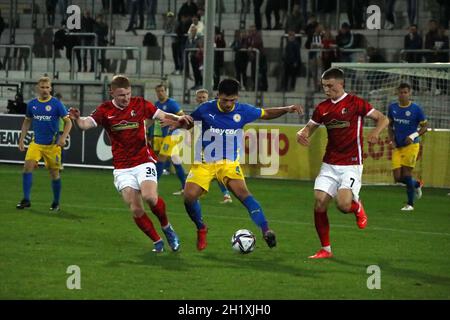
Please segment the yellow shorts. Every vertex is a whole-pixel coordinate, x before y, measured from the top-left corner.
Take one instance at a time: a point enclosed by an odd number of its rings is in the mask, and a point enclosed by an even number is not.
[[[197,184],[207,192],[209,189],[210,182],[215,178],[220,182],[225,185],[229,179],[245,180],[244,174],[238,161],[225,161],[223,162],[209,163],[193,164],[187,177],[186,182],[191,182]]]
[[[45,166],[50,169],[61,169],[61,147],[55,144],[50,145],[46,145],[36,144],[35,142],[31,142],[26,153],[25,160],[33,160],[39,162],[44,157]]]
[[[158,136],[154,136],[156,137],[153,137],[153,141],[152,146],[153,151],[158,154],[160,152],[163,140],[163,137]]]
[[[180,135],[171,135],[164,137],[160,148],[159,155],[162,155],[170,157],[173,155],[178,155],[180,151],[179,150],[178,144],[181,142],[183,137]]]
[[[419,152],[420,147],[419,143],[415,143],[406,146],[394,149],[392,155],[392,169],[397,169],[403,166],[408,167],[415,168],[416,162]]]

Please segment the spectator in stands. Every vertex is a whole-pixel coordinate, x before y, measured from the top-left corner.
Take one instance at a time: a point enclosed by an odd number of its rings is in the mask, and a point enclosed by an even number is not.
[[[289,33],[290,31],[294,31],[294,33],[299,34],[303,27],[301,11],[300,13],[300,7],[298,4],[294,4],[293,7],[292,11],[288,16],[286,20],[285,29],[285,33]]]
[[[367,62],[372,63],[384,63],[387,61],[377,48],[373,47],[368,47],[367,50]]]
[[[96,22],[91,16],[90,10],[85,10],[81,20],[82,33],[94,33],[94,26]],[[81,44],[84,46],[95,46],[95,38],[92,36],[83,36],[81,39]],[[95,58],[94,51],[95,50],[91,49],[89,50],[90,56],[90,68],[89,72],[94,72],[94,62]],[[83,72],[87,72],[87,60],[88,50],[84,48],[83,53]]]
[[[196,13],[193,17],[192,15],[192,23],[190,27],[191,29],[194,25],[195,26],[197,30],[197,34],[200,38],[201,37],[204,35],[204,25],[202,21],[200,21],[199,16],[198,17]],[[190,28],[187,33],[190,34]]]
[[[97,41],[98,41],[97,45],[103,47],[107,46],[108,42],[107,37],[109,30],[109,29],[108,25],[104,22],[103,15],[101,14],[97,14],[93,28],[94,33],[98,34],[97,35]],[[105,58],[106,54],[105,50],[101,50],[97,56],[100,56],[101,72],[107,72],[108,70],[108,66]]]
[[[425,37],[425,49],[437,50],[434,52],[426,55],[426,62],[449,62],[448,52],[443,52],[438,50],[444,50],[448,49],[449,45],[449,39],[445,34],[445,30],[440,26],[436,20],[433,19],[429,21],[429,30]]]
[[[337,47],[336,42],[330,30],[331,29],[327,29],[323,32],[322,39],[322,48],[327,50],[321,52],[322,72],[331,68],[331,63],[337,61],[336,57],[336,53],[334,49]]]
[[[44,31],[43,35],[42,36],[42,42],[44,53],[44,57],[48,58],[52,57],[53,51],[53,36],[54,38],[53,28],[51,27],[47,27]]]
[[[158,0],[146,0],[147,16],[147,29],[150,30],[156,29],[156,21],[155,16],[157,12],[157,4]]]
[[[182,5],[179,10],[178,13],[178,21],[182,22],[181,21],[182,16],[187,16],[190,20],[195,15],[197,15],[198,11],[198,7],[195,2],[196,1],[190,0],[186,0]]]
[[[203,80],[201,71],[200,70],[200,65],[201,67],[203,62],[202,56],[203,58],[202,52],[192,51],[188,54],[190,55],[190,60],[193,72],[194,78],[195,83],[191,90],[196,90],[202,87]],[[193,49],[197,48],[202,49],[200,42],[203,42],[203,37],[198,36],[196,28],[194,25],[190,30],[186,44],[186,49]]]
[[[8,100],[7,107],[9,115],[10,114],[26,114],[26,111],[27,105],[24,101],[23,94],[19,92],[16,95],[14,100]]]
[[[56,8],[58,1],[59,0],[46,0],[45,3],[46,3],[47,17],[47,21],[49,26],[54,26],[55,22],[55,16]]]
[[[5,28],[4,18],[3,20],[1,9],[0,10],[0,39],[1,41],[1,36]]]
[[[282,25],[280,23],[280,17],[279,13],[280,9],[280,0],[267,0],[265,11],[266,20],[267,24],[266,30],[271,30],[272,28],[271,19],[272,11],[273,13],[275,18],[275,22],[274,29],[281,29]]]
[[[440,26],[436,20],[433,19],[429,21],[429,30],[425,37],[425,49],[434,50],[434,52],[428,53],[424,56],[427,63],[442,62],[449,62],[449,53],[441,50],[449,50],[449,41],[448,36],[445,35],[445,30]],[[436,85],[436,89],[434,94],[438,95],[445,92],[446,86],[444,81],[438,78]],[[431,91],[432,82],[429,78],[427,85],[429,91]]]
[[[418,50],[422,49],[423,45],[422,37],[418,34],[417,29],[417,25],[413,24],[409,26],[409,32],[404,38],[404,49],[407,50]],[[407,52],[404,59],[408,62],[411,63],[418,63],[422,62],[422,55],[421,53],[413,52]]]
[[[175,33],[176,23],[176,21],[174,13],[170,11],[166,12],[168,13],[163,14],[163,28],[166,34],[168,34]]]
[[[127,28],[126,31],[127,32],[131,31],[136,35],[135,29],[143,29],[144,27],[144,0],[130,0],[131,11],[129,23]],[[136,28],[137,22],[137,14],[139,14],[139,24]]]
[[[279,3],[280,9],[280,21],[278,30],[279,29],[283,29],[284,25],[285,26],[288,14],[288,0],[280,0],[280,5]]]
[[[386,12],[385,22],[384,29],[392,30],[395,26],[395,18],[394,9],[396,0],[386,0],[385,8]]]
[[[253,0],[254,12],[254,16],[255,26],[257,30],[261,30],[262,29],[261,14],[261,7],[263,3],[264,0]]]
[[[73,47],[81,45],[81,41],[79,36],[73,35],[68,35],[66,34],[65,40],[66,56],[69,61],[70,65],[70,69],[71,71],[73,67],[74,69],[74,66],[72,66],[72,51]],[[77,49],[78,50],[74,50],[76,57],[78,65],[78,67],[77,71],[81,73],[81,68],[82,64],[81,59],[81,50]]]
[[[283,58],[283,62],[284,68],[282,86],[283,91],[290,91],[295,90],[296,80],[301,64],[300,45],[296,38],[294,31],[289,31],[288,36],[287,42]]]
[[[175,29],[176,37],[172,45],[172,49],[173,57],[175,68],[173,74],[180,74],[183,70],[185,61],[184,52],[187,40],[187,33],[190,27],[191,23],[191,19],[186,15],[182,15],[181,20],[177,22]]]
[[[417,4],[417,0],[407,0],[407,9],[409,24],[412,25],[416,23],[415,18],[416,20]],[[450,12],[448,12],[447,17],[450,15]]]
[[[43,37],[40,28],[36,28],[34,31],[33,36],[33,40],[32,51],[34,55],[34,57],[39,58],[43,58],[45,55],[43,43],[44,38]]]
[[[214,64],[213,85],[213,90],[217,90],[220,80],[221,72],[223,68],[224,64],[224,52],[222,51],[215,51],[214,54]],[[223,32],[220,31],[219,27],[215,26],[215,48],[226,48],[226,44],[225,39]]]
[[[318,16],[318,20],[324,25],[331,25],[331,18],[335,16],[336,6],[336,1],[334,0],[317,0],[317,8],[316,13]]]
[[[57,0],[58,6],[59,6],[59,10],[61,17],[61,26],[63,23],[64,25],[67,18],[67,7],[69,6],[68,1],[69,0]]]
[[[450,2],[447,0],[437,0],[438,4],[439,4],[440,22],[440,23],[444,29],[449,29],[450,9]]]
[[[339,52],[339,60],[342,62],[352,62],[353,58],[353,56],[351,52],[346,52],[341,50],[351,49],[354,48],[354,37],[349,24],[345,22],[341,25],[341,27],[336,37],[336,43],[339,49],[341,49]]]
[[[264,52],[264,47],[261,32],[257,30],[255,25],[251,25],[249,28],[247,41],[249,49],[258,49],[260,54],[259,57],[259,62],[258,85],[258,90],[262,91],[266,91],[268,87],[267,80],[267,61]],[[251,64],[251,76],[252,82],[255,78],[256,72],[256,53],[253,51],[248,51],[249,60]],[[254,87],[254,82],[252,86]],[[250,90],[255,90],[253,88]]]
[[[312,76],[313,82],[314,90],[319,91],[321,88],[321,84],[319,74],[321,70],[321,52],[314,51],[310,51],[308,55],[309,61],[309,74],[307,75],[307,79],[308,87]],[[305,44],[305,48],[310,49],[322,49],[323,46],[322,41],[323,33],[323,29],[322,24],[316,23],[314,33],[309,33],[307,40]]]
[[[235,74],[236,79],[240,82],[241,86],[241,90],[246,90],[247,86],[248,86],[247,77],[248,55],[247,51],[241,51],[241,49],[248,49],[247,34],[245,30],[235,30],[234,40],[230,47],[232,48],[235,54],[234,58]]]
[[[103,0],[106,2],[112,1],[112,10],[113,14],[120,14],[123,16],[125,16],[127,12],[127,9],[125,4],[125,0]],[[108,4],[106,4],[106,7],[104,4],[104,9],[105,7],[109,9]],[[106,12],[105,13],[109,12],[109,10]]]
[[[349,21],[350,27],[354,29],[360,29],[363,27],[364,23],[364,7],[368,5],[367,0],[351,0],[345,2],[347,6],[347,14]]]

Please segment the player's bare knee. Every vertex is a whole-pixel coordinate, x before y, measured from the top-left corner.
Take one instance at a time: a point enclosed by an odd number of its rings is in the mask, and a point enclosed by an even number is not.
[[[351,202],[345,201],[340,201],[336,200],[336,204],[338,209],[339,210],[343,213],[347,213],[350,212],[351,206]]]
[[[158,201],[158,195],[156,194],[142,194],[142,197],[145,202],[151,207],[157,206],[156,205]]]
[[[328,204],[326,200],[324,199],[315,199],[315,204],[314,209],[317,211],[323,211],[327,210],[327,206]]]
[[[130,209],[134,217],[142,217],[145,213],[144,209],[139,205],[135,205],[131,204],[130,207]]]

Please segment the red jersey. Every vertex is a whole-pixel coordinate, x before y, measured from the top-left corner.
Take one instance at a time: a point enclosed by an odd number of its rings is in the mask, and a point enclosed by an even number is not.
[[[368,102],[356,96],[345,93],[341,98],[335,101],[328,99],[320,103],[315,109],[311,121],[317,125],[323,124],[327,127],[328,141],[324,157],[323,162],[333,165],[359,165],[363,163],[363,157],[362,153],[363,147],[363,118],[369,114],[374,110]]]
[[[100,125],[104,127],[111,141],[113,158],[113,164],[115,169],[121,169],[134,167],[147,162],[156,162],[157,157],[147,143],[145,120],[154,118],[158,110],[152,103],[145,100],[141,97],[132,97],[128,106],[123,109],[117,106],[111,101],[105,102],[96,108],[90,116],[96,125]]]

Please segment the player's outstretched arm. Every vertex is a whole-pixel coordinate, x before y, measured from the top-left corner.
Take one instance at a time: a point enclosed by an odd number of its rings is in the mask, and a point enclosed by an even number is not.
[[[302,145],[307,146],[309,146],[309,139],[315,131],[315,130],[320,126],[315,123],[311,121],[309,121],[305,127],[298,131],[296,136],[297,138],[297,142]]]
[[[368,137],[368,141],[371,143],[377,143],[381,132],[383,130],[389,125],[389,119],[379,111],[375,109],[373,109],[367,116],[372,119],[376,121],[376,127],[369,133]]]
[[[20,151],[25,151],[25,147],[24,142],[25,137],[30,127],[32,122],[32,118],[26,117],[25,118],[22,125],[21,132],[19,140],[19,146],[18,146]]]
[[[287,113],[298,113],[299,115],[303,115],[304,111],[302,106],[300,105],[291,105],[289,106],[281,107],[277,107],[264,109],[264,113],[261,119],[269,120],[277,118]]]
[[[87,130],[95,127],[95,123],[90,119],[87,117],[81,117],[79,109],[73,107],[69,109],[69,115],[70,119],[75,121],[79,128],[83,130]]]
[[[167,113],[161,110],[159,110],[156,116],[161,122],[161,126],[164,127],[170,127],[170,129],[174,129],[181,128],[188,129],[188,130],[193,127],[193,121],[192,117],[188,115],[184,115],[184,114],[180,116],[169,113]]]

